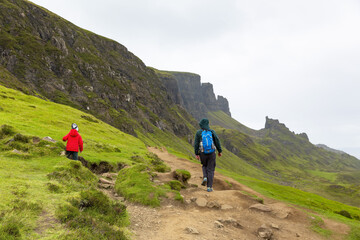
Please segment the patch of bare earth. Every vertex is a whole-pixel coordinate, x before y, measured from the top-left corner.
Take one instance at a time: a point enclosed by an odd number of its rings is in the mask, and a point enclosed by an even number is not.
[[[40,215],[38,220],[37,222],[37,226],[34,231],[41,236],[45,234],[48,230],[54,229],[56,225],[60,223],[55,217],[46,211],[43,211]]]
[[[216,172],[214,181],[213,192],[208,193],[205,187],[201,186],[202,174],[201,165],[171,155],[164,149],[148,148],[174,170],[179,169],[187,169],[191,174],[188,188],[180,191],[184,199],[184,203],[170,199],[166,199],[162,202],[161,207],[153,208],[126,202],[131,221],[130,228],[133,234],[133,239],[142,240],[162,240],[177,239],[211,240],[226,239],[235,240],[270,239],[279,240],[283,239],[320,240],[325,238],[311,230],[311,218],[305,211],[265,197],[249,188],[235,181]],[[347,225],[324,218],[325,227],[333,232],[331,239],[343,239],[350,229]],[[154,182],[158,184],[162,184],[173,179],[173,173],[159,173]],[[110,189],[105,190],[109,196],[123,200]],[[255,195],[264,200],[264,204],[259,203],[255,198],[248,195]]]

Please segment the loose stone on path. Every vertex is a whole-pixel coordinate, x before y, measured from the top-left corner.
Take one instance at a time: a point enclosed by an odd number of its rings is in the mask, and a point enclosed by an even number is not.
[[[206,207],[207,205],[207,200],[205,198],[201,198],[201,197],[197,199],[196,202],[197,206],[202,207]]]
[[[215,208],[219,209],[220,208],[220,204],[218,204],[218,203],[214,201],[211,201],[207,203],[207,207],[210,208]]]
[[[196,235],[201,233],[195,228],[193,227],[186,227],[186,229],[184,230],[186,230],[188,234],[196,234]]]
[[[258,210],[264,212],[271,212],[272,210],[269,206],[261,204],[255,204],[251,206],[250,205],[249,209],[253,209]]]
[[[99,178],[99,182],[105,184],[110,184],[108,185],[114,184],[112,182],[108,180],[103,178]]]
[[[221,210],[228,210],[233,209],[233,207],[229,205],[225,204],[221,205]]]
[[[224,226],[221,222],[217,221],[215,221],[214,224],[216,228],[224,228]]]

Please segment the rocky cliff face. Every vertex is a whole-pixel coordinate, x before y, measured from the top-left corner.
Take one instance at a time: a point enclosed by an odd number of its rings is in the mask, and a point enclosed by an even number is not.
[[[171,89],[173,79],[164,85],[159,79],[153,70],[145,66],[142,61],[120,44],[112,40],[102,37],[80,28],[48,11],[41,8],[29,2],[21,0],[2,0],[0,4],[0,66],[28,88],[29,92],[35,93],[53,101],[69,105],[89,112],[124,131],[135,135],[135,129],[141,129],[151,133],[155,127],[182,136],[192,134],[185,122],[171,113],[175,110],[181,112],[187,119],[191,119],[190,115],[178,108],[174,103],[182,104],[180,95],[176,96],[177,89]],[[5,86],[14,87],[9,78],[1,78],[0,82]]]
[[[188,111],[198,120],[207,116],[208,111],[222,111],[231,116],[227,99],[221,96],[216,97],[214,93],[213,86],[211,83],[202,83],[199,75],[192,73],[177,72],[161,71],[156,71],[159,77],[165,85],[168,91],[172,93],[173,99],[175,101],[182,106]],[[168,79],[172,79],[171,81]]]

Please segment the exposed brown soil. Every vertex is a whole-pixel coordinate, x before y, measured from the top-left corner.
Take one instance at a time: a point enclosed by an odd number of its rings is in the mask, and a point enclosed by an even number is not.
[[[37,226],[34,231],[40,235],[42,235],[42,234],[50,229],[54,228],[55,225],[61,222],[52,215],[45,211],[43,211],[39,217],[38,221],[37,222]]]
[[[239,239],[246,240],[266,238],[259,238],[258,229],[265,224],[273,233],[271,239],[307,239],[312,240],[327,239],[311,230],[311,216],[305,211],[275,200],[267,198],[247,187],[233,180],[218,173],[215,174],[214,191],[209,193],[201,184],[202,176],[201,165],[171,155],[165,149],[149,148],[150,151],[156,154],[170,166],[172,170],[185,169],[192,173],[188,188],[180,191],[185,201],[181,203],[170,199],[163,201],[162,206],[157,208],[151,208],[127,203],[131,219],[131,229],[134,234],[134,239],[142,240],[155,239],[196,239],[200,240],[221,239]],[[325,227],[333,232],[331,239],[343,239],[350,229],[347,225],[324,218]],[[218,208],[200,207],[194,201],[196,199],[203,198],[210,202],[214,202],[220,205],[229,205],[233,209],[223,210]],[[264,200],[264,204],[272,209],[269,213],[249,208],[250,206],[260,203],[254,198],[245,193],[253,194]],[[155,181],[158,185],[173,179],[171,173],[160,173]],[[219,227],[215,221],[222,220],[223,227]],[[238,225],[223,221],[227,219],[235,221]]]
[[[205,187],[201,185],[202,176],[201,165],[171,155],[165,149],[149,148],[149,150],[159,156],[173,171],[177,169],[186,169],[192,174],[187,189],[180,190],[185,202],[176,201],[171,197],[162,201],[161,207],[153,208],[125,201],[131,220],[130,228],[134,239],[141,240],[167,240],[172,239],[207,240],[224,239],[237,240],[270,239],[277,240],[286,239],[317,240],[328,239],[311,230],[311,217],[306,210],[294,207],[282,202],[265,197],[246,186],[216,172],[214,181],[213,192],[208,193]],[[333,232],[330,239],[343,239],[350,230],[347,225],[323,218],[325,228]],[[123,198],[114,193],[113,188],[115,175],[107,177],[111,184],[100,183],[102,190],[114,199],[123,201]],[[163,184],[173,179],[173,173],[159,173],[154,180],[154,184]],[[271,237],[263,238],[259,236],[259,227],[272,233]],[[267,207],[270,211],[265,211],[248,208],[256,204]],[[207,201],[208,205],[204,207],[199,206],[196,201],[201,199]],[[264,205],[259,203],[259,198],[263,199]],[[221,209],[226,206],[231,209]],[[209,202],[213,207],[209,208]]]

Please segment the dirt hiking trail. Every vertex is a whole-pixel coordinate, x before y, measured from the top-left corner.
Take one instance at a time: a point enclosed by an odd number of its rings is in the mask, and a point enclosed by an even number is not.
[[[326,238],[311,230],[313,218],[305,211],[282,202],[267,198],[232,179],[215,172],[213,192],[208,193],[205,186],[201,186],[202,176],[201,165],[179,158],[168,153],[165,149],[149,148],[150,152],[154,153],[168,165],[172,171],[168,173],[159,173],[154,180],[154,184],[163,184],[173,179],[173,171],[177,169],[184,169],[192,173],[189,182],[189,187],[180,191],[184,199],[183,203],[170,197],[162,202],[161,207],[155,208],[148,207],[137,204],[126,202],[131,221],[130,228],[133,234],[132,239],[143,240],[188,240],[217,240],[221,239],[240,240],[266,239],[279,240],[288,240],[297,239],[302,240],[343,239],[350,229],[347,225],[323,218],[324,223],[322,227],[331,231],[332,235]],[[263,205],[253,196],[263,199]],[[115,194],[114,198],[119,198]]]

